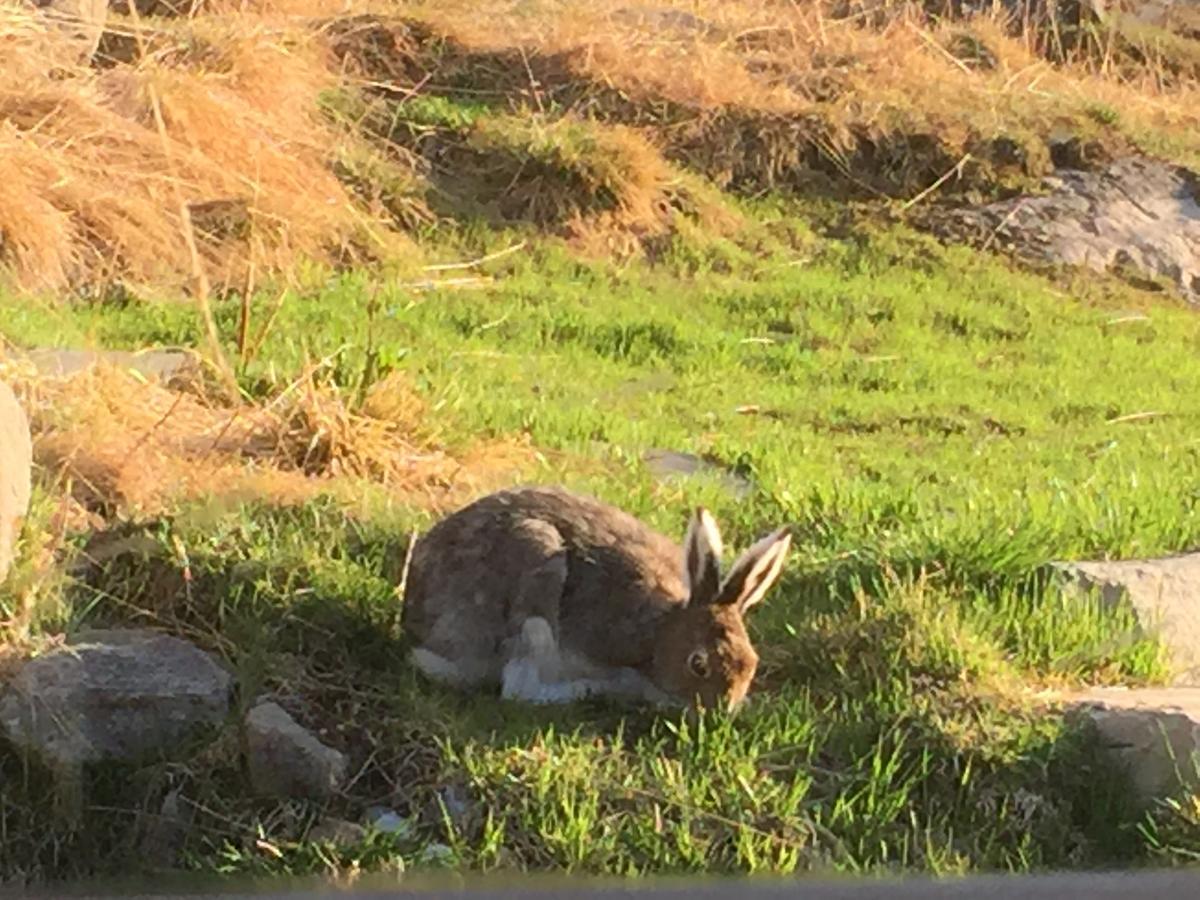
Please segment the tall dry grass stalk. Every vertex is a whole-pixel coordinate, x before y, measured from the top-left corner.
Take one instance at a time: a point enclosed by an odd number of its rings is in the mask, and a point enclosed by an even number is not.
[[[278,504],[298,502],[324,492],[352,498],[367,482],[404,495],[407,501],[437,506],[531,467],[535,456],[524,444],[502,441],[482,442],[453,453],[438,446],[429,426],[424,401],[404,376],[395,373],[371,386],[361,411],[350,410],[346,397],[320,379],[317,365],[264,403],[230,403],[207,396],[197,384],[182,390],[170,389],[116,366],[98,365],[65,377],[39,376],[26,361],[0,353],[0,376],[16,388],[30,414],[36,464],[66,485],[77,502],[101,515],[141,516],[157,514],[184,499],[212,495],[228,498],[249,497]]]

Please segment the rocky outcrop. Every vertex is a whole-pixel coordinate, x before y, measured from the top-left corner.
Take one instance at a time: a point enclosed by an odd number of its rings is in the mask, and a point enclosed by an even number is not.
[[[1045,180],[1046,193],[1036,196],[1023,196],[978,207],[931,213],[925,224],[944,238],[965,241],[977,246],[1006,249],[1018,256],[1037,263],[1059,263],[1126,275],[1149,286],[1169,285],[1192,303],[1200,303],[1200,178],[1184,168],[1142,157],[1130,157],[1112,163],[1106,170],[1096,172],[1064,170]]]

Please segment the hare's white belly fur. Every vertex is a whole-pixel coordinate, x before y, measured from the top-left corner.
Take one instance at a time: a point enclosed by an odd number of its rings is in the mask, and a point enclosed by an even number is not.
[[[521,633],[500,673],[501,693],[503,698],[538,704],[554,704],[569,703],[590,696],[617,697],[655,702],[666,702],[666,696],[639,672],[631,668],[613,668],[598,665],[578,654],[563,650],[559,645],[547,620],[537,615],[524,620]],[[446,659],[424,648],[415,648],[411,660],[427,677],[457,686],[472,686],[494,679],[494,674]]]

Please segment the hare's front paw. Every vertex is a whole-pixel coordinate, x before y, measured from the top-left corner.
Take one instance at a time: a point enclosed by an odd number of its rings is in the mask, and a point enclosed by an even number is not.
[[[675,708],[681,705],[679,699],[664,691],[647,679],[643,679],[640,699],[651,705],[663,708]]]
[[[652,683],[646,676],[636,669],[625,667],[615,671],[607,681],[605,693],[622,698],[659,705],[672,705],[673,699]]]
[[[520,656],[509,661],[504,667],[501,680],[501,695],[503,699],[530,701],[537,697],[541,689],[540,673],[536,662],[527,656]]]
[[[520,643],[520,653],[536,659],[545,659],[552,658],[557,655],[557,642],[549,623],[545,618],[538,616],[533,616],[526,619],[522,624]]]

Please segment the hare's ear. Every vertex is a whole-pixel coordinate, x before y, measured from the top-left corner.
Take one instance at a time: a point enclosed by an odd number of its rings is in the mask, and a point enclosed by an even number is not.
[[[790,548],[791,536],[789,528],[785,526],[760,540],[746,551],[735,563],[720,588],[716,602],[722,604],[735,604],[743,614],[762,600],[767,592],[779,577]]]
[[[714,602],[717,595],[720,584],[720,558],[723,551],[722,539],[716,522],[706,509],[698,507],[690,520],[684,543],[685,578],[689,589],[689,606]]]

